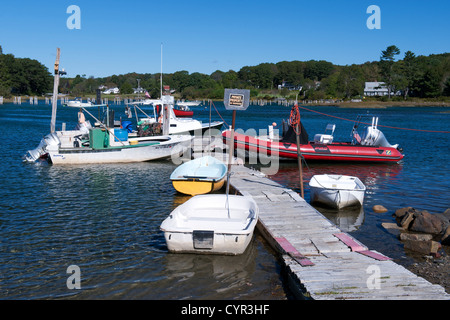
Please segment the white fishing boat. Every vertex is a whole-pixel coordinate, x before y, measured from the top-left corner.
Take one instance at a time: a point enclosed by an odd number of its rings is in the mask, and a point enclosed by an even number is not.
[[[88,107],[106,107],[106,124],[97,119],[87,110],[87,106],[80,108],[95,119],[95,127],[91,126],[89,121],[85,121],[83,112],[83,123],[78,123],[75,130],[64,130],[51,132],[43,138],[37,148],[27,151],[23,159],[28,162],[35,162],[38,158],[43,158],[56,165],[63,164],[121,163],[141,162],[169,158],[180,154],[190,147],[192,137],[185,135],[163,135],[159,132],[148,137],[137,137],[129,134],[128,129],[120,129],[120,120],[118,126],[114,120],[114,112],[110,112],[108,105],[92,105]],[[77,108],[79,106],[71,105]]]
[[[252,238],[259,214],[259,210],[256,204],[251,198],[242,196],[221,194],[210,194],[206,195],[198,195],[193,197],[175,209],[170,214],[163,222],[160,227],[164,234],[169,251],[180,253],[196,253],[237,255],[243,253],[249,244]]]
[[[359,178],[352,176],[338,175],[325,174],[321,175],[314,175],[309,182],[311,199],[311,203],[320,203],[330,207],[339,209],[351,206],[362,206],[366,188]]]
[[[159,135],[148,137],[144,139],[129,137],[126,129],[110,128],[105,126],[90,128],[87,132],[84,130],[72,130],[56,131],[45,136],[41,141],[37,148],[28,151],[24,157],[27,162],[33,162],[40,158],[44,158],[53,164],[77,164],[100,163],[122,163],[141,162],[168,158],[179,155],[186,150],[190,145],[192,137],[185,135]]]
[[[202,134],[209,129],[215,129],[220,130],[223,124],[223,121],[214,121],[210,123],[202,123],[201,121],[191,118],[180,118],[175,115],[174,110],[174,100],[173,96],[165,95],[163,100],[156,99],[152,100],[148,99],[143,102],[134,102],[130,104],[131,106],[138,107],[139,105],[152,106],[153,109],[151,113],[153,113],[144,118],[140,118],[138,122],[139,126],[151,125],[159,123],[163,127],[166,120],[161,116],[163,103],[168,107],[168,120],[170,124],[169,129],[169,135],[180,134]],[[157,110],[157,106],[160,106],[160,110]]]

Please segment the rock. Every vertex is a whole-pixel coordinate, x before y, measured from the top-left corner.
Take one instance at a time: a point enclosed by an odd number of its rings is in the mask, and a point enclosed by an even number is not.
[[[400,222],[400,225],[403,229],[408,230],[411,224],[411,223],[414,219],[414,213],[410,211],[403,216],[403,217]]]
[[[428,241],[408,240],[404,241],[404,248],[417,252],[424,254],[437,254],[439,249],[441,248],[441,244],[438,242],[430,240]]]
[[[439,234],[443,231],[444,223],[440,218],[431,214],[428,211],[424,210],[417,213],[416,212],[414,220],[410,226],[408,230],[432,234]]]
[[[395,223],[392,223],[384,222],[380,225],[390,233],[396,236],[399,236],[401,232],[402,230],[403,232],[403,228],[402,228]]]
[[[448,220],[449,222],[450,220],[450,208],[448,208],[442,215],[446,217]]]
[[[448,226],[444,232],[442,237],[441,239],[441,243],[444,245],[450,245],[450,226]]]
[[[377,205],[373,206],[373,211],[377,213],[384,213],[388,211],[384,206],[380,205]]]
[[[397,209],[394,214],[394,215],[400,222],[402,218],[403,218],[406,213],[410,212],[414,212],[415,210],[414,208],[410,207],[404,207],[406,208]]]
[[[399,238],[403,241],[409,240],[420,241],[428,241],[433,239],[433,235],[429,234],[420,234],[408,233],[404,232],[400,234]]]

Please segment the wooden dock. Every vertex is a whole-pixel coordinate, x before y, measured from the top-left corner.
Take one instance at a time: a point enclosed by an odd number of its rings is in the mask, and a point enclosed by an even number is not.
[[[402,299],[406,300],[415,299],[427,300],[450,299],[443,287],[431,283],[409,271],[381,253],[371,250],[340,229],[311,206],[295,192],[271,180],[260,172],[241,165],[232,165],[231,186],[240,194],[253,197],[260,209],[258,228],[267,240],[279,253],[287,271],[289,286],[297,298],[320,300],[358,299],[362,300],[375,299]]]

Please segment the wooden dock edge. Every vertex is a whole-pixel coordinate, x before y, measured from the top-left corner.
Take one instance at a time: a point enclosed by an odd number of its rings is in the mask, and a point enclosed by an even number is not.
[[[399,265],[381,253],[369,249],[348,234],[343,232],[300,197],[297,193],[278,184],[253,169],[249,169],[242,165],[233,165],[234,175],[231,179],[230,192],[251,197],[260,207],[260,217],[256,226],[257,230],[278,255],[283,271],[287,286],[295,299],[308,300],[426,300],[450,300],[450,295],[446,293],[444,288],[436,284],[432,284]],[[372,267],[381,269],[383,273],[379,280],[382,284],[382,290],[368,288],[370,276],[366,272]],[[305,224],[305,228],[295,229],[294,234],[290,231],[284,236],[284,226],[291,227],[296,224]],[[306,245],[299,245],[297,237],[303,238],[311,242]],[[289,220],[294,211],[299,214],[293,220]],[[314,224],[314,233],[310,234],[310,224]],[[315,247],[318,251],[301,252]],[[290,238],[294,243],[290,243],[286,238]],[[271,209],[276,213],[268,214]],[[292,210],[288,213],[282,212]]]

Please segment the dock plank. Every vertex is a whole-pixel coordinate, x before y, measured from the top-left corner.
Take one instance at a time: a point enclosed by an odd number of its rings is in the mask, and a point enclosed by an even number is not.
[[[294,191],[286,188],[257,171],[241,165],[233,165],[230,185],[240,194],[253,198],[260,208],[260,215],[257,227],[260,232],[278,253],[289,275],[289,286],[297,296],[320,300],[352,300],[442,299],[449,300],[450,298],[443,287],[431,283],[392,261],[389,257],[369,248],[340,229],[310,205]]]

